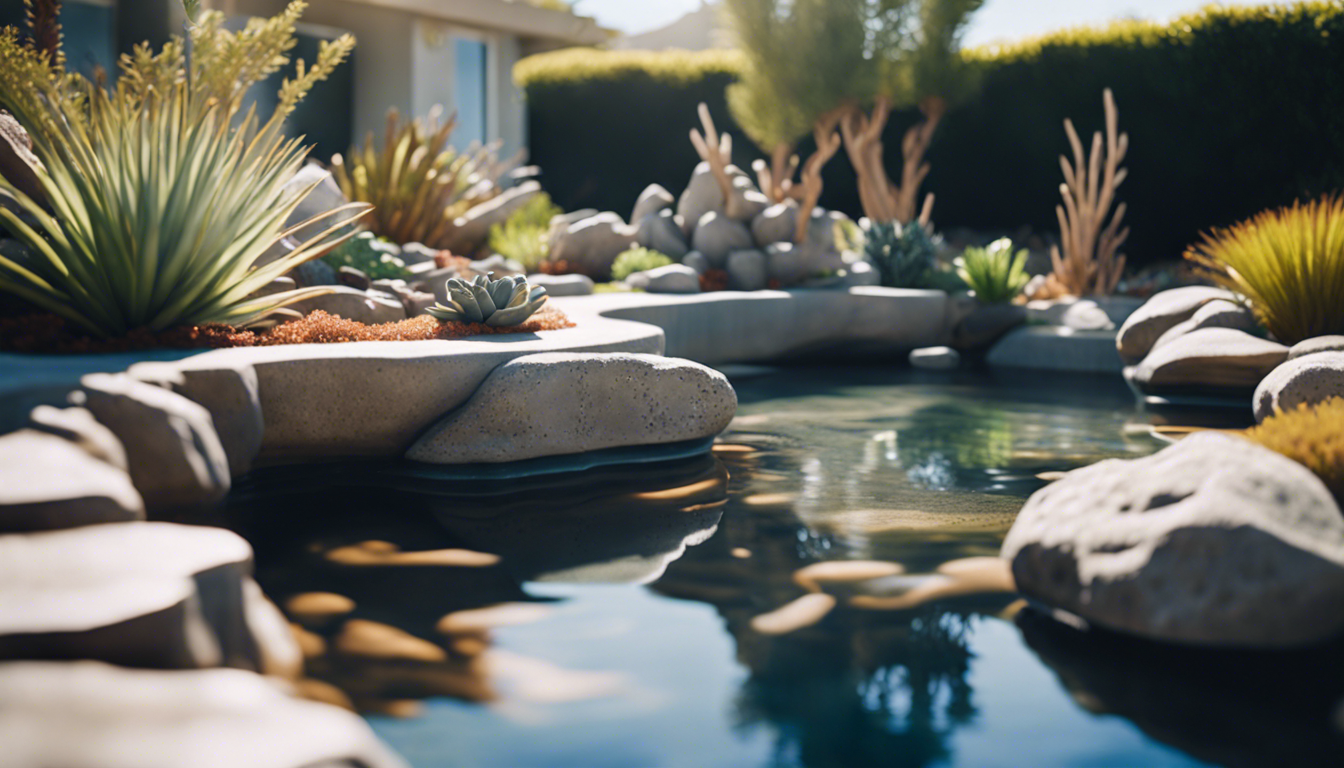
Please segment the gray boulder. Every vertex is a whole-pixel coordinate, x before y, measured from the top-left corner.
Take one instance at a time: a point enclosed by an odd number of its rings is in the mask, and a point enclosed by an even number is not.
[[[826,271],[842,269],[846,266],[839,253],[810,244],[797,245],[790,243],[776,243],[766,248],[768,263],[769,279],[778,281],[782,286],[787,287],[804,281]]]
[[[798,203],[792,199],[781,203],[772,205],[752,220],[751,225],[752,236],[758,246],[763,248],[778,242],[792,242],[794,238],[798,213]]]
[[[137,380],[156,385],[172,391],[204,407],[210,414],[213,426],[228,459],[230,473],[234,478],[245,474],[260,451],[264,429],[256,370],[249,364],[229,365],[221,360],[218,364],[198,367],[189,363],[166,363],[152,362],[136,364],[127,370],[127,375]]]
[[[640,194],[629,219],[632,222],[641,222],[647,215],[656,214],[666,209],[673,209],[678,201],[670,192],[660,185],[656,184],[651,184]]]
[[[691,251],[682,258],[682,264],[690,267],[695,270],[698,274],[704,274],[708,271],[713,268],[709,261],[703,254],[698,251]]]
[[[501,254],[494,254],[483,259],[473,261],[471,267],[474,274],[481,275],[488,275],[493,273],[495,279],[513,275],[521,275],[526,273],[526,268],[520,263],[506,257]]]
[[[1117,336],[1117,348],[1125,364],[1133,364],[1143,359],[1162,335],[1172,327],[1190,318],[1205,304],[1216,299],[1235,300],[1234,295],[1225,289],[1199,286],[1172,289],[1156,294],[1130,316],[1121,327]]]
[[[52,427],[48,426],[42,431],[24,429],[0,437],[0,533],[61,529],[94,524],[144,520],[144,504],[125,470],[103,460],[77,443],[51,432]],[[58,418],[48,415],[38,417],[48,424],[71,421],[68,415]],[[60,431],[85,432],[85,426],[62,423]],[[126,460],[123,452],[119,457],[123,464]]]
[[[1195,330],[1203,328],[1230,328],[1249,333],[1255,332],[1259,326],[1252,313],[1243,306],[1233,301],[1219,299],[1208,302],[1201,307],[1188,319],[1173,326],[1160,336],[1153,346],[1154,350]]]
[[[808,239],[809,243],[827,250],[841,250],[836,235],[836,226],[851,222],[848,216],[838,211],[827,211],[818,207],[813,209],[808,232]]]
[[[734,251],[752,249],[754,245],[750,232],[743,224],[717,212],[709,212],[700,217],[692,237],[692,249],[704,255],[714,269],[722,269],[726,267],[729,254]]]
[[[275,279],[258,290],[250,294],[249,298],[260,298],[294,290],[298,287],[295,278],[283,276]]]
[[[727,262],[728,286],[729,290],[752,291],[765,289],[768,284],[768,258],[762,250],[738,250],[730,253]]]
[[[366,291],[371,287],[372,281],[366,273],[356,268],[348,266],[341,266],[337,271],[337,278],[338,284],[358,290]]]
[[[410,460],[439,464],[507,462],[553,455],[574,454],[617,447],[664,444],[713,437],[726,427],[736,412],[736,395],[723,374],[689,361],[637,354],[578,354],[548,353],[517,358],[496,368],[467,403],[425,432],[406,454]],[[557,393],[542,403],[537,400],[539,391]]]
[[[551,261],[563,261],[568,263],[571,269],[594,278],[606,278],[610,273],[611,267],[618,255],[636,244],[637,228],[626,225],[617,214],[608,212],[599,214],[568,225],[551,242],[549,257]]]
[[[845,273],[836,288],[846,289],[854,287],[863,287],[880,286],[882,277],[878,271],[870,262],[859,260],[845,265]]]
[[[1153,350],[1130,374],[1133,382],[1146,392],[1171,388],[1253,389],[1287,358],[1288,347],[1230,328],[1211,327],[1193,331]]]
[[[550,219],[546,241],[553,244],[557,236],[570,226],[580,221],[596,216],[601,212],[596,209],[582,209],[574,211],[555,215]]]
[[[85,406],[98,421],[116,435],[125,448],[131,480],[151,511],[194,507],[217,503],[230,489],[229,462],[208,409],[174,392],[138,381],[124,374],[88,374],[81,379],[81,391],[72,396],[73,404]]]
[[[546,288],[549,296],[556,297],[590,295],[594,292],[595,285],[593,280],[585,275],[558,275],[534,274],[527,277],[529,284]]]
[[[124,472],[128,471],[128,464],[125,450],[116,435],[96,420],[91,412],[83,408],[58,408],[47,405],[39,405],[29,413],[29,428],[63,438],[75,444],[91,456]]]
[[[1288,357],[1289,361],[1310,355],[1325,352],[1335,352],[1344,351],[1344,336],[1338,335],[1325,335],[1306,339],[1292,346],[1289,351]]]
[[[954,346],[961,349],[972,349],[989,346],[1010,331],[1028,321],[1025,306],[1009,304],[980,305],[969,313],[954,327],[952,341]]]
[[[292,270],[288,274],[298,287],[334,286],[339,284],[336,270],[325,262],[319,259],[315,259],[304,263]]]
[[[699,273],[690,267],[680,264],[672,264],[661,267],[632,274],[625,281],[628,286],[651,293],[672,294],[691,294],[700,292]]]
[[[1256,418],[1261,421],[1278,412],[1295,410],[1303,405],[1316,405],[1332,397],[1344,397],[1344,352],[1329,351],[1309,355],[1288,361],[1276,368],[1261,381],[1255,391],[1253,402]]]
[[[960,355],[956,350],[949,347],[941,346],[916,349],[909,354],[908,360],[913,367],[924,370],[954,370],[960,365]]]
[[[535,181],[528,181],[506,190],[492,199],[471,208],[454,221],[455,230],[448,244],[451,251],[460,254],[470,254],[478,250],[488,237],[490,228],[496,224],[502,224],[515,212],[541,193],[541,185]]]
[[[394,301],[359,290],[343,286],[333,288],[330,293],[314,297],[293,304],[289,307],[306,315],[318,310],[349,320],[371,325],[400,321],[406,319],[406,312],[400,301]]]
[[[704,215],[711,212],[720,214],[739,222],[749,222],[769,206],[769,201],[757,188],[749,176],[735,166],[729,165],[727,170],[732,186],[732,199],[726,202],[721,189],[708,164],[702,161],[696,168],[686,188],[678,201],[676,213],[682,218],[684,232],[690,238]]]
[[[680,226],[670,208],[647,215],[638,221],[636,238],[640,246],[662,253],[675,260],[681,259],[689,251]]]
[[[441,251],[417,242],[400,245],[400,253],[398,257],[408,266],[428,262],[433,262]]]
[[[1326,487],[1304,466],[1241,438],[1210,432],[1195,434],[1153,456],[1136,460],[1110,460],[1070,473],[1030,497],[1004,542],[1002,556],[1010,560],[1017,586],[1025,596],[1107,628],[1162,641],[1253,648],[1283,648],[1310,645],[1338,636],[1344,629],[1344,519]]]
[[[1070,328],[1074,330],[1113,330],[1116,326],[1108,314],[1096,301],[1089,299],[1068,298],[1059,300],[1041,300],[1028,302],[1026,308],[1028,321]]]
[[[340,189],[330,172],[315,164],[308,164],[298,171],[284,186],[285,193],[303,190],[316,184],[285,221],[282,229],[288,229],[312,218],[349,204],[349,200]],[[292,237],[299,242],[303,242],[340,222],[354,220],[360,215],[356,210],[335,215],[296,232]],[[263,264],[271,260],[264,257],[257,264]]]

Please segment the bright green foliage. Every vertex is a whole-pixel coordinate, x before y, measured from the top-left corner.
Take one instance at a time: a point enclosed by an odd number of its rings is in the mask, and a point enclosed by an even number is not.
[[[548,255],[549,245],[547,238],[550,220],[564,212],[543,193],[533,198],[515,212],[504,223],[493,225],[490,230],[488,243],[491,250],[523,265],[529,272],[535,271]]]
[[[351,267],[359,270],[373,280],[386,279],[404,279],[411,274],[403,261],[397,256],[398,250],[397,246],[378,238],[370,232],[361,232],[345,242],[322,258],[324,261],[335,269],[343,267]]]
[[[1216,229],[1186,253],[1186,258],[1210,270],[1216,282],[1246,297],[1257,318],[1280,341],[1289,345],[1317,335],[1344,334],[1344,197],[1330,196],[1318,201],[1267,211],[1228,229]]]
[[[1278,413],[1246,433],[1248,439],[1301,463],[1318,476],[1337,497],[1344,498],[1344,399],[1333,397],[1314,406],[1302,404],[1295,410]]]
[[[711,50],[694,52],[676,49],[660,52],[632,50],[601,50],[589,48],[566,48],[532,56],[519,61],[513,68],[513,80],[521,88],[556,86],[627,79],[638,79],[673,84],[687,84],[718,75],[739,76],[745,64],[745,56],[738,50]]]
[[[633,274],[673,264],[673,260],[665,254],[646,248],[635,246],[617,256],[612,266],[611,273],[613,280],[624,280]]]
[[[927,286],[935,271],[936,261],[935,245],[922,225],[914,223],[904,226],[896,222],[873,224],[867,234],[864,256],[878,269],[883,286],[899,288],[919,288]]]
[[[355,42],[349,35],[323,45],[312,68],[298,62],[295,76],[282,82],[276,112],[264,123],[241,107],[246,89],[284,66],[304,3],[296,2],[271,20],[254,19],[240,32],[224,30],[222,13],[204,13],[192,31],[193,54],[189,73],[182,41],[174,40],[156,55],[143,45],[121,60],[122,74],[113,91],[49,65],[49,58],[25,47],[13,27],[0,31],[0,100],[27,129],[44,168],[37,170],[51,213],[1,178],[0,191],[12,197],[37,224],[34,229],[9,210],[0,209],[5,227],[37,254],[30,264],[0,258],[0,290],[11,292],[99,336],[117,336],[139,326],[159,330],[178,324],[248,324],[277,308],[322,292],[312,289],[249,299],[249,295],[279,276],[341,242],[335,226],[264,267],[253,267],[258,258],[287,234],[282,225],[308,191],[284,189],[305,157],[303,145],[282,135],[282,122],[304,95],[347,57]],[[309,221],[309,225],[364,206],[349,206]]]
[[[524,276],[519,275],[493,280],[484,275],[478,275],[472,283],[460,278],[451,278],[446,282],[449,298],[447,304],[437,304],[427,310],[428,314],[443,322],[453,321],[479,323],[495,327],[510,327],[520,325],[545,304],[548,298],[545,287],[532,287]]]
[[[1030,278],[1025,269],[1028,253],[1024,248],[1014,254],[1012,241],[1006,237],[993,242],[985,248],[972,247],[966,249],[956,263],[957,274],[972,290],[979,301],[986,304],[1003,303],[1009,302],[1020,294]]]

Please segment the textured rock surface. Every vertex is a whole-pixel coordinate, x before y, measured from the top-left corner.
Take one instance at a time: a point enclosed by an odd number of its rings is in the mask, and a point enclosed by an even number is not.
[[[676,199],[670,192],[660,185],[651,183],[638,197],[629,221],[634,222],[641,222],[647,215],[656,214],[667,209],[672,209],[676,204]]]
[[[223,498],[230,486],[228,458],[215,431],[210,413],[202,406],[176,393],[118,374],[90,374],[81,380],[84,404],[96,419],[114,433],[125,447],[131,479],[150,511],[212,504]]]
[[[916,368],[926,370],[952,370],[957,368],[960,363],[960,355],[956,350],[949,347],[941,346],[939,347],[930,347],[913,350],[908,358],[911,365]]]
[[[64,768],[168,768],[188,765],[198,768],[405,768],[405,764],[381,744],[359,716],[330,705],[296,699],[265,678],[236,670],[164,671],[128,670],[93,662],[71,663],[29,662],[0,665],[0,732],[6,734],[4,764],[14,766],[60,766]]]
[[[615,447],[672,443],[716,435],[725,428],[736,412],[736,395],[725,377],[716,371],[688,361],[644,355],[577,355],[556,353],[519,358],[499,367],[464,406],[427,431],[406,454],[410,460],[441,464],[492,463],[584,452]]]
[[[665,254],[675,261],[681,259],[689,250],[680,226],[671,210],[665,209],[660,212],[654,212],[637,221],[637,241],[640,246]]]
[[[475,251],[485,240],[493,224],[502,224],[515,212],[541,193],[541,185],[535,181],[528,181],[506,190],[495,198],[475,206],[454,221],[456,229],[448,248],[455,253],[468,255]]]
[[[1008,332],[989,351],[986,360],[993,367],[1098,373],[1120,373],[1123,367],[1115,349],[1115,331],[1077,331],[1057,326],[1024,326]]]
[[[96,457],[76,443],[53,434],[31,430],[20,430],[0,437],[0,532],[51,530],[101,523],[144,520],[144,504],[125,471]]]
[[[769,279],[778,281],[780,285],[787,287],[797,284],[826,271],[839,269],[845,266],[840,254],[811,243],[796,245],[790,242],[774,243],[766,249]]]
[[[704,255],[697,251],[691,251],[682,258],[682,264],[690,267],[695,270],[698,274],[703,274],[713,268],[709,261]]]
[[[952,338],[953,346],[962,349],[973,349],[991,344],[1010,331],[1026,322],[1026,307],[1012,304],[978,305],[954,325]]]
[[[1130,316],[1121,327],[1117,339],[1117,348],[1125,364],[1134,364],[1145,357],[1159,338],[1172,327],[1190,318],[1207,302],[1217,299],[1234,300],[1234,295],[1224,289],[1200,286],[1173,289],[1156,294]]]
[[[1152,348],[1156,349],[1189,333],[1202,328],[1229,328],[1249,333],[1257,331],[1257,323],[1252,313],[1240,304],[1229,300],[1218,299],[1209,302],[1200,307],[1190,318],[1173,326],[1160,336]]]
[[[247,472],[262,446],[264,429],[257,376],[253,368],[247,365],[194,368],[165,363],[139,363],[127,370],[127,374],[133,378],[169,389],[204,407],[210,414],[215,431],[226,454],[231,475],[236,478]]]
[[[331,293],[303,300],[289,307],[306,315],[314,311],[319,310],[347,319],[371,325],[398,321],[406,319],[405,309],[399,301],[393,301],[345,286],[333,287]]]
[[[30,429],[61,437],[75,444],[91,456],[124,472],[128,471],[128,464],[125,450],[116,435],[96,420],[91,412],[83,408],[58,408],[41,404],[29,414]]]
[[[1288,348],[1278,343],[1252,336],[1242,331],[1229,328],[1206,328],[1193,331],[1153,350],[1132,372],[1132,381],[1146,392],[1172,387],[1185,388],[1254,389],[1261,380],[1286,359]]]
[[[751,234],[743,224],[717,212],[705,213],[697,224],[692,239],[692,249],[703,254],[713,269],[724,269],[729,255],[732,251],[752,249],[753,245]]]
[[[768,284],[768,260],[766,254],[759,250],[741,250],[730,253],[727,261],[726,270],[728,274],[728,286],[729,290],[752,291],[765,289]]]
[[[791,242],[795,235],[798,212],[797,201],[790,200],[768,208],[751,221],[751,231],[756,244],[762,248],[778,242]]]
[[[574,270],[598,279],[607,277],[617,256],[636,243],[637,228],[627,225],[617,214],[608,212],[595,215],[561,227],[552,239],[549,257],[551,261],[565,261]]]
[[[1291,347],[1288,356],[1289,361],[1310,355],[1325,352],[1337,352],[1344,351],[1344,336],[1336,335],[1328,335],[1306,339]]]
[[[574,296],[589,295],[593,293],[595,285],[593,280],[589,276],[576,274],[564,275],[533,274],[528,276],[528,280],[531,285],[545,287],[548,293],[552,297]]]
[[[1344,352],[1322,352],[1291,360],[1273,370],[1261,381],[1256,389],[1253,400],[1256,417],[1260,422],[1279,411],[1294,410],[1304,404],[1314,405],[1332,397],[1344,397]]]
[[[1324,485],[1303,466],[1240,438],[1200,432],[1151,457],[1131,461],[1109,460],[1074,472],[1036,493],[1027,503],[1004,542],[1002,556],[1011,560],[1018,589],[1025,595],[1106,627],[1162,641],[1267,648],[1308,645],[1337,636],[1344,627],[1344,519]]]
[[[650,293],[681,294],[700,293],[699,275],[693,268],[680,264],[673,264],[632,274],[625,281],[630,287],[644,290]]]

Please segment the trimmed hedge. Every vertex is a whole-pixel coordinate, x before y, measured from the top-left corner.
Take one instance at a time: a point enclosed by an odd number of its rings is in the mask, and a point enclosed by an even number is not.
[[[928,156],[933,169],[925,188],[937,194],[936,225],[1013,230],[1027,223],[1039,232],[1054,232],[1061,177],[1057,156],[1069,150],[1061,122],[1070,116],[1085,138],[1102,127],[1102,89],[1115,89],[1122,129],[1131,135],[1130,176],[1121,189],[1134,231],[1125,250],[1135,264],[1174,259],[1207,227],[1229,225],[1262,209],[1344,187],[1344,5],[1337,2],[1305,2],[1291,5],[1210,9],[1163,24],[1127,21],[1098,29],[1071,30],[1009,46],[974,49],[963,54],[982,70],[979,95],[946,116]],[[687,137],[698,102],[706,101],[719,127],[735,133],[734,159],[742,168],[763,154],[735,127],[726,107],[723,90],[735,79],[741,59],[732,52],[607,52],[585,49],[544,54],[521,61],[514,72],[529,101],[532,161],[544,168],[543,183],[565,210],[591,207],[628,214],[643,187],[656,182],[679,194],[698,159]],[[859,214],[853,174],[842,154],[827,167],[823,206]],[[894,115],[886,135],[887,157],[899,164],[900,136],[918,115],[911,110]]]

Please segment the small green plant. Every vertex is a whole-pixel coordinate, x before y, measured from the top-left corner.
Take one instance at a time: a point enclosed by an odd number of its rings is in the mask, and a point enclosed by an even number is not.
[[[611,273],[613,280],[624,280],[633,274],[673,264],[673,260],[665,254],[646,248],[636,246],[629,249],[617,256],[612,266]]]
[[[441,322],[455,321],[486,324],[495,327],[510,327],[520,325],[544,306],[548,298],[546,289],[540,286],[532,287],[524,276],[511,276],[495,281],[484,275],[478,275],[472,283],[457,277],[447,280],[448,304],[437,304],[426,311]]]
[[[978,300],[985,304],[1008,303],[1020,294],[1030,278],[1025,269],[1028,252],[1024,249],[1014,253],[1012,240],[1003,237],[983,248],[975,247],[967,248],[956,262],[957,274],[971,289]]]
[[[564,212],[553,203],[549,195],[542,192],[512,214],[504,223],[492,225],[489,235],[489,248],[495,252],[520,263],[530,272],[536,271],[547,257],[549,248],[547,237],[551,218]]]
[[[356,235],[323,257],[324,261],[335,269],[343,267],[351,267],[359,270],[373,280],[388,279],[404,279],[411,274],[404,262],[397,256],[398,250],[397,246],[378,238],[373,233],[365,231]]]
[[[1344,498],[1344,399],[1333,397],[1313,406],[1303,403],[1297,409],[1276,414],[1245,434],[1248,439],[1303,464],[1321,479],[1336,497]]]
[[[284,222],[311,189],[285,190],[307,152],[299,140],[285,139],[281,124],[298,102],[348,56],[355,43],[350,35],[322,44],[311,68],[298,61],[295,77],[282,81],[276,110],[266,122],[243,106],[247,89],[285,66],[304,3],[296,1],[274,19],[252,19],[241,32],[225,30],[223,14],[207,11],[191,29],[192,57],[188,64],[184,42],[174,38],[157,55],[144,45],[120,60],[121,75],[113,90],[64,70],[60,57],[21,41],[17,28],[0,29],[0,101],[29,132],[40,166],[33,169],[47,201],[45,206],[0,177],[0,192],[14,200],[36,227],[0,206],[3,226],[37,255],[23,264],[0,256],[0,288],[55,314],[97,337],[113,337],[141,327],[157,331],[179,324],[249,324],[288,304],[325,291],[312,289],[248,298],[273,279],[336,246],[345,236],[336,224],[298,246],[285,257],[257,268],[257,260],[285,236],[367,205],[344,206],[285,231]]]
[[[916,222],[904,225],[894,221],[882,223],[874,223],[866,234],[865,256],[878,269],[883,286],[902,288],[921,288],[928,284],[936,264],[936,248],[924,226]]]
[[[1288,345],[1316,336],[1344,333],[1344,212],[1344,196],[1329,196],[1310,203],[1295,202],[1292,206],[1263,212],[1228,229],[1215,229],[1187,252],[1186,258],[1209,270],[1216,282],[1245,297],[1258,320],[1280,341]]]

